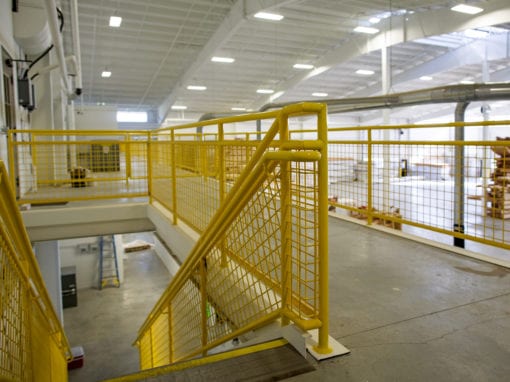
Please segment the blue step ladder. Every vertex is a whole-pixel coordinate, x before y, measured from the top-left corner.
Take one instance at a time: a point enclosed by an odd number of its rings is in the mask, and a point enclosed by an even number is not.
[[[115,287],[120,287],[120,282],[116,247],[113,234],[108,236],[100,236],[99,251],[99,282],[99,291],[108,286]]]

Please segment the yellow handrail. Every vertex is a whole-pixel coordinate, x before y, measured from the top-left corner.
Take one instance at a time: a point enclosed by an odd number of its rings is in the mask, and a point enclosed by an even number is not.
[[[0,161],[0,262],[2,266],[2,288],[0,292],[0,309],[2,313],[2,343],[7,346],[0,348],[0,378],[4,378],[22,381],[67,381],[67,360],[71,358],[70,348],[59,320],[55,312],[41,275],[18,209],[13,192],[8,181],[7,172],[2,161]]]
[[[283,325],[291,320],[303,329],[320,328],[318,351],[324,353],[332,351],[328,346],[327,239],[320,242],[319,238],[327,238],[327,131],[324,105],[302,104],[282,109],[231,188],[220,208],[216,210],[191,253],[151,312],[140,330],[136,344],[140,349],[142,369],[166,364],[202,354],[226,341],[281,317]],[[297,114],[317,114],[317,140],[303,142],[287,142],[285,128],[288,118]],[[195,151],[204,153],[204,140],[192,145],[203,145]],[[201,164],[197,169],[199,176],[205,167]],[[326,182],[319,181],[325,176]]]

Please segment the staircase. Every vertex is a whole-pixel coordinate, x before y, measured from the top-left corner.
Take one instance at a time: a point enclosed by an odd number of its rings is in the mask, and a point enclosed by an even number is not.
[[[276,381],[315,370],[314,366],[307,361],[284,339],[279,339],[252,346],[236,349],[231,351],[160,367],[108,380],[103,382],[160,381],[170,382],[185,381],[203,382],[240,380],[247,381]]]

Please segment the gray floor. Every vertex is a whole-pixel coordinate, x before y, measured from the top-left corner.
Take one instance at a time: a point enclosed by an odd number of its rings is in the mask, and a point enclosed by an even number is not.
[[[78,295],[78,307],[64,309],[64,327],[71,346],[83,346],[85,353],[84,368],[69,371],[69,382],[90,382],[118,376],[139,370],[139,358],[137,348],[130,346],[136,338],[138,330],[148,314],[168,284],[170,277],[165,267],[152,250],[128,253],[124,265],[125,279],[120,288],[106,288],[101,291],[94,289],[79,290]]]
[[[362,226],[330,218],[330,334],[352,351],[350,355],[318,363],[316,371],[287,379],[293,381],[507,381],[510,374],[510,272],[506,269],[480,262],[366,228]],[[90,381],[131,372],[137,368],[137,353],[130,345],[141,322],[164,286],[165,274],[157,259],[146,253],[130,256],[126,262],[126,281],[122,288],[80,293],[80,307],[65,311],[66,329],[72,344],[84,345],[86,353],[86,368],[70,373],[70,381]]]

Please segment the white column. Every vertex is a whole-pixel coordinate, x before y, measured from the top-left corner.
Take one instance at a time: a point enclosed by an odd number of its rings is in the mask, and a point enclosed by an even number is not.
[[[389,211],[390,205],[389,199],[390,191],[391,166],[390,149],[386,144],[383,148],[383,203],[382,207],[384,211]],[[389,93],[391,86],[391,65],[388,46],[386,44],[381,50],[381,71],[382,95],[385,95]],[[383,109],[382,114],[382,124],[387,126],[390,122],[390,109]],[[384,130],[382,135],[384,140],[387,141],[390,139],[390,130]]]
[[[43,278],[57,315],[61,322],[63,322],[63,318],[62,295],[60,261],[58,241],[45,241],[43,242],[36,242],[34,246],[34,250],[40,269]]]

